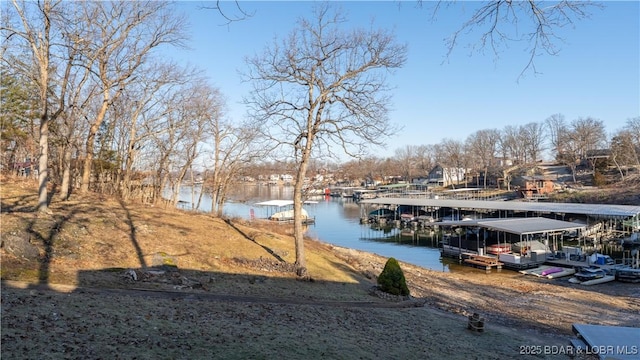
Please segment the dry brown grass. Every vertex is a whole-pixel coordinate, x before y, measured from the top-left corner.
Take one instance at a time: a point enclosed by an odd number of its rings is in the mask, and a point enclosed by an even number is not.
[[[33,190],[34,184],[5,179],[2,189],[2,232],[26,239],[39,250],[41,258],[49,263],[43,268],[41,259],[26,259],[4,254],[3,278],[30,281],[41,279],[54,283],[77,284],[76,269],[95,270],[110,268],[137,268],[155,265],[163,258],[170,258],[179,268],[208,272],[241,273],[252,272],[248,268],[237,265],[234,259],[254,260],[263,259],[291,264],[295,261],[295,252],[289,226],[275,225],[260,221],[250,223],[237,219],[227,221],[204,214],[198,214],[160,207],[124,204],[114,199],[93,194],[83,195],[74,195],[70,201],[64,202],[53,200],[50,206],[53,215],[41,215],[33,212],[37,197]],[[345,275],[344,268],[334,266],[337,260],[323,243],[307,241],[308,268],[316,280],[355,282],[355,272]],[[275,273],[271,276],[293,276],[293,274]]]

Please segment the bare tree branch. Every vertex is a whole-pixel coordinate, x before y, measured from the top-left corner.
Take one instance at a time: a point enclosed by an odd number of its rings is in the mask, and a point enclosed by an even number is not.
[[[448,60],[463,38],[476,36],[478,40],[470,40],[470,45],[471,52],[482,52],[489,47],[497,59],[503,51],[503,47],[507,47],[514,43],[524,43],[528,50],[529,56],[527,61],[518,78],[522,77],[527,71],[532,70],[534,74],[538,73],[535,63],[536,57],[545,54],[554,56],[559,54],[560,50],[559,44],[564,41],[558,31],[569,26],[574,26],[577,21],[588,19],[592,9],[602,8],[602,5],[588,1],[574,1],[564,0],[551,2],[535,0],[518,1],[508,0],[496,0],[479,2],[465,2],[465,5],[480,4],[470,17],[446,40]],[[437,1],[433,9],[433,17],[438,12],[442,11],[443,3],[447,7],[456,2]],[[417,1],[422,5],[423,1]]]
[[[227,11],[220,3],[231,3],[224,1],[216,0],[214,6],[202,6],[199,8],[206,10],[216,10],[222,17],[226,22],[221,25],[227,26],[234,22],[242,21],[249,18],[253,16],[253,13],[249,13],[243,9],[239,1],[233,1],[235,8],[235,10],[240,14],[236,14],[231,11]]]

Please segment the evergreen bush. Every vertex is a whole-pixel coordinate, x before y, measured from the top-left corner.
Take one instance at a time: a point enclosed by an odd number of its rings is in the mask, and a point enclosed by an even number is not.
[[[399,264],[395,258],[389,258],[386,263],[384,268],[378,279],[378,284],[381,290],[392,295],[397,295],[408,296],[410,292],[407,286],[404,274]]]

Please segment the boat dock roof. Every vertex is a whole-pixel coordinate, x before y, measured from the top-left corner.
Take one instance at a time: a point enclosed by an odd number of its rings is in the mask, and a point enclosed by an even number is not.
[[[640,215],[640,206],[629,205],[567,203],[535,202],[482,200],[462,200],[440,199],[408,198],[397,197],[391,198],[381,197],[379,198],[362,200],[360,204],[399,205],[404,205],[428,207],[440,207],[458,209],[473,209],[513,211],[545,213],[590,215],[595,217],[624,219]]]
[[[294,200],[269,200],[267,201],[255,203],[256,206],[273,206],[277,207],[292,206],[294,202],[292,201]],[[319,202],[315,201],[310,201],[308,200],[303,203],[306,204],[316,204]]]
[[[608,326],[576,323],[572,325],[573,331],[579,337],[580,341],[571,343],[580,351],[577,353],[597,355],[601,359],[638,359],[640,355],[640,328],[613,326]]]
[[[435,225],[450,226],[476,226],[495,231],[500,231],[518,235],[535,234],[576,230],[584,230],[586,226],[577,223],[538,217],[533,217],[529,218],[490,218],[474,220],[450,221],[432,223]]]

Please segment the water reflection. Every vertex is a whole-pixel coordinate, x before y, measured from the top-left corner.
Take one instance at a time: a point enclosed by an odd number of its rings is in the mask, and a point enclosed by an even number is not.
[[[310,216],[315,217],[316,223],[307,227],[307,235],[318,240],[339,246],[361,250],[377,254],[386,257],[394,257],[399,260],[434,270],[448,272],[458,268],[458,264],[447,259],[441,259],[438,247],[439,234],[419,229],[403,230],[390,226],[381,227],[374,224],[360,224],[361,215],[368,213],[369,209],[361,209],[359,205],[351,199],[345,198],[319,197],[314,199],[317,203],[304,206]],[[267,218],[267,210],[254,204],[258,202],[275,199],[292,199],[293,187],[281,186],[273,186],[245,185],[236,189],[230,196],[231,200],[225,204],[224,212],[227,216],[234,217],[250,218],[252,213],[259,218]],[[211,198],[204,195],[199,211],[211,211]],[[191,189],[184,189],[180,199],[190,204],[191,196]]]

